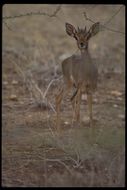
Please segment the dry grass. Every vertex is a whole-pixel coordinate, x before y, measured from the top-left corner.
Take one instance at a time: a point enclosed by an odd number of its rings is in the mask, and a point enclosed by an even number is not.
[[[125,132],[124,130],[125,120],[124,116],[125,112],[125,63],[124,57],[125,53],[125,38],[123,35],[106,30],[102,32],[95,38],[90,40],[90,50],[94,59],[98,65],[100,75],[99,79],[98,90],[94,97],[96,100],[93,104],[94,109],[95,125],[93,129],[83,120],[80,127],[72,122],[72,109],[70,104],[69,97],[65,98],[62,104],[61,115],[61,134],[56,133],[56,127],[55,96],[63,82],[61,72],[61,67],[60,63],[62,59],[76,52],[76,45],[72,40],[67,37],[64,27],[65,22],[70,22],[75,25],[84,26],[84,22],[89,27],[91,22],[85,20],[82,13],[86,11],[89,17],[101,22],[105,23],[115,12],[120,6],[111,5],[107,6],[101,5],[63,5],[56,18],[52,18],[44,16],[37,16],[23,17],[19,19],[7,20],[7,24],[13,30],[9,30],[4,24],[3,31],[3,60],[2,77],[3,81],[2,90],[2,98],[3,102],[2,111],[2,122],[3,126],[2,131],[2,185],[5,187],[48,187],[64,186],[77,187],[123,187],[125,182]],[[53,12],[56,6],[46,5],[20,5],[5,5],[3,8],[3,15],[17,15],[21,13],[40,11]],[[110,22],[109,27],[122,31],[125,31],[125,13],[124,9]],[[81,118],[87,117],[87,103],[83,99],[81,107]],[[114,90],[122,95],[114,95],[110,93]]]

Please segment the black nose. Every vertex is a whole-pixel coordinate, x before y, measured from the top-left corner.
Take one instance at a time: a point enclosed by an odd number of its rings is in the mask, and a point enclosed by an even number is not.
[[[80,45],[82,48],[84,44],[82,43],[80,43]]]

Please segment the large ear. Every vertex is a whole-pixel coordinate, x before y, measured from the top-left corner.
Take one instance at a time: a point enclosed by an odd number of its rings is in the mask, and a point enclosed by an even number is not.
[[[74,26],[68,23],[65,24],[67,34],[73,37],[76,37],[76,34],[77,32]]]
[[[93,24],[89,30],[87,35],[89,35],[87,37],[88,39],[91,38],[91,37],[96,35],[100,30],[100,23],[98,22],[94,24]]]

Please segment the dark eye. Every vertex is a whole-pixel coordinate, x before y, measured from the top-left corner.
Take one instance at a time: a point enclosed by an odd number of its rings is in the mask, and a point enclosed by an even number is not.
[[[82,48],[84,46],[85,45],[81,42],[80,44]]]

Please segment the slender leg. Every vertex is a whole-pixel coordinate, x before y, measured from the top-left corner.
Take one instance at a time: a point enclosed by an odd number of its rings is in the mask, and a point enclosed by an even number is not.
[[[72,105],[74,112],[74,116],[76,117],[76,121],[79,121],[80,119],[80,110],[81,96],[81,89],[80,88],[76,89],[76,90],[73,95],[71,99]]]
[[[57,129],[59,132],[60,126],[60,108],[61,102],[63,98],[63,94],[64,90],[63,88],[58,95],[56,97],[56,105],[57,119],[56,123],[57,125]]]
[[[77,97],[78,89],[76,89],[76,90],[73,94],[70,100],[71,100],[71,102],[73,110],[73,116],[72,116],[74,120],[75,115],[76,115],[75,111],[76,111]]]
[[[91,128],[93,126],[93,122],[92,111],[92,94],[91,93],[87,93],[87,96],[88,106],[89,111],[90,123]]]
[[[70,89],[72,84],[69,82],[68,82],[66,86],[62,88],[56,97],[56,106],[57,118],[56,122],[57,126],[57,130],[60,131],[60,107],[63,97],[68,94],[69,89]]]
[[[81,89],[80,88],[78,89],[77,98],[76,111],[76,121],[80,121],[80,111],[81,97]]]
[[[76,90],[73,94],[71,98],[71,102],[73,102],[74,99],[77,94],[78,90],[77,88]]]

